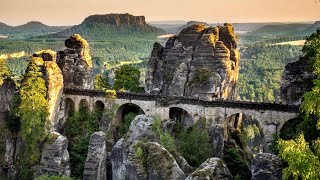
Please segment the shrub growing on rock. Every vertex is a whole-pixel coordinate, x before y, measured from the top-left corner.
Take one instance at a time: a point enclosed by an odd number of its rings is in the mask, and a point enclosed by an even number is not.
[[[207,131],[199,128],[195,125],[193,126],[187,130],[182,132],[178,137],[177,144],[178,150],[191,166],[197,167],[211,156],[211,146],[209,142],[209,136]]]

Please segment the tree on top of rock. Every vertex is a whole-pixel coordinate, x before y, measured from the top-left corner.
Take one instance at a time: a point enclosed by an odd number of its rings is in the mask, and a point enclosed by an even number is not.
[[[131,92],[141,92],[141,89],[139,81],[140,77],[140,71],[136,68],[132,66],[128,65],[124,65],[119,69],[115,71],[115,75],[114,88],[115,90],[119,90],[123,88]]]

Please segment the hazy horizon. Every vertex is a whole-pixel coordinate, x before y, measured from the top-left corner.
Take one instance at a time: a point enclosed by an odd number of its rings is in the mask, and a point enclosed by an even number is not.
[[[21,25],[31,21],[39,21],[48,25],[74,25],[79,24],[88,16],[96,14],[127,13],[138,16],[141,15],[145,16],[147,22],[156,21],[192,21],[190,20],[203,21],[209,23],[225,23],[223,22],[240,23],[283,22],[283,23],[294,22],[312,22],[320,20],[320,2],[317,0],[271,0],[267,1],[249,0],[231,0],[227,1],[203,0],[188,2],[177,0],[173,2],[170,0],[163,0],[157,3],[147,0],[137,0],[133,2],[128,0],[119,1],[111,0],[70,0],[66,1],[58,0],[53,1],[45,0],[30,0],[26,1],[16,0],[0,0],[1,5],[0,22],[13,26]]]

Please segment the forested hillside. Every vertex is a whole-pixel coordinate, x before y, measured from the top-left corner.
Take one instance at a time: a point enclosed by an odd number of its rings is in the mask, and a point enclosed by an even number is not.
[[[298,46],[284,45],[254,45],[242,50],[241,65],[239,80],[237,88],[238,90],[238,97],[240,100],[272,102],[280,100],[280,95],[281,77],[283,73],[285,65],[289,62],[297,60],[301,54],[302,47]]]
[[[238,85],[237,87],[238,93],[238,99],[242,100],[264,102],[280,102],[280,92],[281,80],[286,64],[293,61],[297,61],[303,54],[301,51],[303,43],[300,45],[289,45],[291,41],[304,40],[319,27],[319,22],[315,22],[314,24],[308,24],[304,23],[298,24],[278,24],[268,25],[261,27],[256,30],[244,34],[240,34],[239,42],[241,55],[241,67]]]

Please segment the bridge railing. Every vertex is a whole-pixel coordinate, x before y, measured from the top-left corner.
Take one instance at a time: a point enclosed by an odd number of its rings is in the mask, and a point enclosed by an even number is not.
[[[218,99],[210,101],[203,100],[195,97],[170,97],[147,93],[143,93],[121,92],[117,92],[117,98],[121,99],[140,100],[150,101],[154,101],[162,106],[169,106],[175,104],[186,104],[199,105],[207,107],[222,107],[237,108],[241,108],[259,110],[270,110],[288,112],[299,112],[299,105],[292,105],[277,103],[252,102],[244,101],[238,101],[226,100]],[[78,95],[94,97],[106,97],[106,92],[99,90],[92,90],[70,89],[64,89],[64,93],[68,95]]]

